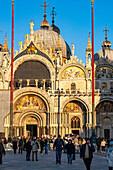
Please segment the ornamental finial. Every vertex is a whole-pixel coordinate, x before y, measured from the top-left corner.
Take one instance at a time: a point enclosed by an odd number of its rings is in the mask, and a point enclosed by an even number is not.
[[[93,5],[94,4],[94,0],[91,0],[91,4]]]

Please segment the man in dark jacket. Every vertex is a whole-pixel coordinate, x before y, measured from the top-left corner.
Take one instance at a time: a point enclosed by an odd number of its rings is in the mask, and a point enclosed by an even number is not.
[[[26,161],[30,161],[30,156],[32,148],[31,144],[31,140],[30,138],[26,144]]]
[[[95,152],[95,149],[89,138],[87,138],[86,141],[86,143],[82,145],[81,149],[80,150],[80,156],[84,161],[85,165],[87,169],[88,170],[90,170],[90,166],[92,161],[93,156],[93,152]]]
[[[57,163],[61,164],[61,160],[62,150],[64,146],[64,144],[63,140],[62,140],[60,135],[58,135],[58,137],[55,141],[53,147],[53,149],[57,150],[56,151],[56,165]],[[56,147],[56,149],[54,148]]]
[[[3,153],[5,157],[5,150],[3,145],[2,142],[1,137],[0,140],[0,164],[2,164],[2,157]]]
[[[70,138],[68,144],[65,145],[65,147],[67,151],[68,165],[69,163],[72,164],[73,156],[75,153],[75,148],[74,144],[73,144],[71,139]]]

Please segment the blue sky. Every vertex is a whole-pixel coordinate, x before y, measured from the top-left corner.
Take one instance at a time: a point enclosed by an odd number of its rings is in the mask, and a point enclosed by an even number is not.
[[[75,0],[47,0],[50,6],[48,10],[47,11],[47,19],[50,25],[51,25],[51,19],[50,15],[49,15],[54,5],[57,15],[55,19],[55,24],[59,27],[61,31],[61,35],[69,45],[71,49],[71,47],[72,42],[75,46],[75,53],[79,59],[82,59],[84,63],[85,61],[85,52],[87,45],[88,38],[88,34],[91,30],[91,0],[79,0],[81,1]],[[40,29],[40,24],[43,19],[43,11],[40,6],[43,2],[43,0],[15,0],[15,49],[18,49],[18,45],[19,41],[24,41],[24,37],[26,33],[30,34],[30,27],[29,29],[30,20],[34,19],[35,27],[34,25],[34,30],[36,30]],[[104,32],[103,31],[106,25],[107,24],[108,24],[108,28],[110,31],[108,35],[108,41],[109,39],[113,45],[113,0],[95,0],[94,6],[94,10],[95,32],[95,52],[99,51],[101,49],[101,45],[104,40],[105,36]],[[3,33],[0,33],[0,43],[4,43],[5,34],[7,31],[9,50],[11,47],[11,7],[12,1],[10,0],[5,0],[0,2],[1,7],[0,10],[0,29]]]

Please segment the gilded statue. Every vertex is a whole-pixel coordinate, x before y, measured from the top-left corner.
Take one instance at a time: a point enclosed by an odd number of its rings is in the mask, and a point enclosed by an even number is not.
[[[74,56],[75,48],[74,44],[72,44],[72,56]]]
[[[33,30],[34,26],[33,20],[31,20],[30,27],[31,33],[30,31],[31,36],[34,32]]]

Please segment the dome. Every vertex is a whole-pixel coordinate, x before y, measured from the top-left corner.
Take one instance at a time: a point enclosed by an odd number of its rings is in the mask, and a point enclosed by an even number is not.
[[[60,33],[60,30],[57,26],[53,25],[51,27],[53,31],[58,32],[56,33]]]
[[[111,42],[107,40],[106,40],[102,43],[102,47],[109,48],[111,47]]]
[[[43,28],[45,27],[46,28],[47,27],[48,29],[49,25],[48,21],[44,18],[44,19],[41,23],[40,25],[42,29]]]
[[[71,53],[70,50],[69,46],[67,44],[61,36],[56,32],[50,29],[41,29],[39,30],[38,30],[34,32],[35,36],[38,34],[39,37],[37,41],[38,41],[39,45],[40,44],[43,42],[44,42],[44,46],[47,48],[50,48],[50,46],[53,50],[54,52],[57,48],[58,40],[58,34],[60,37],[60,41],[62,54],[64,58],[70,58]]]

